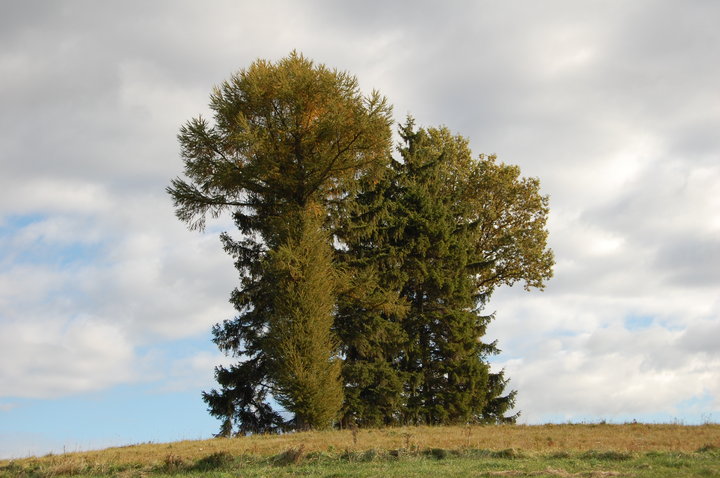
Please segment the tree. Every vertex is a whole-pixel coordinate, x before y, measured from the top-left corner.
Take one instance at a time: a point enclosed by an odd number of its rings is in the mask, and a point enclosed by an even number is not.
[[[398,364],[408,339],[401,322],[408,310],[406,301],[398,294],[405,279],[404,272],[396,266],[403,261],[404,251],[390,239],[395,229],[392,189],[396,176],[393,168],[387,168],[381,178],[371,181],[363,181],[359,192],[335,217],[338,261],[352,273],[353,282],[339,297],[335,325],[341,344],[345,390],[345,401],[342,414],[344,424],[370,427],[399,424],[404,403],[403,390],[406,379]]]
[[[518,168],[497,163],[493,156],[473,160],[465,138],[451,135],[447,129],[416,130],[411,119],[399,130],[404,143],[400,146],[401,161],[394,161],[385,180],[368,183],[355,202],[355,207],[339,233],[346,243],[345,262],[364,269],[369,276],[378,276],[384,294],[395,294],[406,310],[385,311],[378,308],[361,308],[354,304],[341,309],[337,333],[343,338],[346,356],[344,371],[348,399],[344,414],[362,424],[387,423],[411,423],[498,422],[513,421],[517,416],[504,416],[514,403],[515,391],[503,396],[506,380],[502,372],[492,374],[486,357],[499,352],[495,344],[481,341],[493,316],[482,314],[482,308],[496,287],[524,280],[526,287],[540,287],[552,275],[553,253],[546,248],[547,198],[540,195],[537,179],[521,179]]]
[[[237,73],[212,92],[210,106],[214,113],[214,125],[199,116],[183,125],[178,136],[187,179],[175,178],[167,191],[172,196],[178,217],[193,229],[203,229],[206,218],[230,212],[242,237],[237,239],[226,233],[221,236],[225,250],[233,257],[242,282],[230,298],[240,315],[213,328],[214,340],[220,349],[239,358],[239,365],[229,368],[219,367],[215,370],[220,388],[203,394],[212,414],[225,421],[221,433],[265,431],[281,426],[279,417],[266,402],[271,393],[296,414],[291,426],[328,427],[339,407],[337,345],[330,331],[332,307],[339,289],[331,284],[316,288],[317,283],[339,280],[326,248],[331,247],[327,210],[340,207],[353,193],[360,178],[373,177],[386,166],[390,142],[390,106],[376,91],[364,98],[353,76],[317,65],[296,52],[274,64],[260,59]],[[316,252],[317,263],[310,263],[301,256],[311,250]],[[316,397],[334,397],[322,410]]]
[[[193,229],[203,229],[206,218],[230,212],[240,235],[220,234],[224,249],[233,257],[241,281],[230,297],[239,315],[213,327],[214,341],[221,350],[238,358],[236,366],[215,368],[219,388],[202,394],[212,414],[222,420],[221,435],[329,427],[340,414],[344,422],[367,426],[407,423],[506,422],[517,418],[506,414],[514,404],[515,391],[506,393],[507,378],[490,370],[488,356],[499,352],[496,344],[482,341],[492,316],[482,312],[495,287],[523,281],[526,288],[541,287],[552,274],[553,256],[547,245],[547,198],[540,194],[538,180],[521,178],[519,168],[498,163],[493,155],[473,159],[466,140],[444,128],[416,130],[411,119],[401,129],[400,159],[390,158],[390,107],[377,92],[362,97],[354,77],[315,64],[296,53],[276,63],[259,60],[215,89],[211,96],[212,124],[199,116],[185,124],[178,135],[187,178],[175,178],[168,189],[179,217]],[[287,421],[269,405],[271,396],[295,416]]]
[[[334,291],[338,290],[338,273],[333,266],[333,251],[326,232],[321,226],[323,218],[320,208],[308,207],[298,219],[297,230],[292,235],[293,241],[271,252],[273,270],[271,274],[277,291],[274,295],[274,312],[269,324],[268,352],[274,363],[275,398],[285,409],[295,414],[295,428],[324,428],[334,423],[343,401],[343,390],[340,378],[340,360],[335,356],[338,349],[337,339],[332,332],[335,297]]]

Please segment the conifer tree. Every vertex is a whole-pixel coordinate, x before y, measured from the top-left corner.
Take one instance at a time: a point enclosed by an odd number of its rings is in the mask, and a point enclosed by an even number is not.
[[[439,423],[512,421],[517,417],[505,415],[514,403],[515,391],[503,396],[506,380],[502,372],[492,374],[486,357],[499,351],[495,344],[481,341],[492,316],[482,314],[482,308],[496,287],[525,280],[526,287],[539,287],[551,276],[552,252],[546,249],[547,198],[540,195],[538,180],[520,178],[518,168],[496,163],[495,157],[472,158],[466,140],[443,129],[416,130],[411,119],[399,130],[404,143],[400,146],[401,161],[394,161],[386,180],[368,184],[366,190],[359,194],[346,228],[346,260],[377,274],[386,294],[395,294],[405,311],[393,314],[382,311],[360,313],[365,316],[352,321],[352,313],[340,317],[338,328],[348,351],[344,368],[348,397],[357,396],[366,400],[346,401],[345,414],[361,422]],[[363,324],[363,334],[354,333]]]
[[[408,423],[505,422],[516,419],[506,415],[514,404],[515,391],[505,392],[507,381],[502,372],[492,373],[486,358],[498,352],[496,344],[482,341],[492,317],[482,310],[496,287],[522,281],[526,288],[541,287],[552,274],[553,256],[547,248],[547,198],[539,194],[539,181],[520,177],[519,168],[497,163],[495,156],[472,158],[467,141],[444,128],[416,130],[411,119],[401,129],[400,160],[390,158],[390,107],[378,93],[363,98],[354,77],[316,65],[297,53],[274,64],[259,60],[212,91],[213,124],[199,117],[188,122],[178,134],[187,179],[175,178],[168,190],[174,201],[177,216],[193,229],[204,228],[205,219],[229,211],[239,231],[239,238],[224,232],[220,238],[240,274],[240,285],[230,297],[239,315],[213,327],[214,340],[220,349],[238,358],[238,364],[215,369],[219,389],[202,393],[211,413],[222,420],[220,434],[269,432],[285,428],[322,428],[331,425],[340,412],[345,423],[369,426]],[[268,404],[271,396],[295,416],[287,422]]]
[[[270,253],[273,266],[272,277],[277,291],[274,295],[274,314],[269,322],[268,353],[275,363],[273,378],[275,385],[275,398],[287,410],[295,414],[294,424],[297,429],[326,428],[333,424],[342,405],[343,391],[340,375],[340,362],[337,356],[338,346],[337,339],[332,331],[334,310],[339,280],[333,262],[333,250],[326,232],[322,229],[323,211],[315,204],[309,204],[299,215],[289,242]]]
[[[404,405],[403,393],[405,378],[398,366],[399,359],[407,342],[407,336],[401,322],[408,309],[406,301],[398,294],[404,281],[404,272],[396,266],[403,261],[404,251],[391,241],[392,230],[397,230],[395,213],[391,196],[396,178],[395,168],[388,167],[381,178],[362,182],[358,194],[344,205],[343,211],[337,212],[334,219],[336,237],[341,245],[337,250],[338,259],[345,269],[352,272],[352,281],[339,297],[336,319],[336,329],[341,341],[345,387],[345,402],[343,408],[343,421],[345,425],[372,426],[394,425],[401,423],[401,410]]]
[[[390,106],[376,91],[366,98],[360,93],[356,79],[346,73],[330,70],[294,53],[274,64],[260,59],[213,90],[210,106],[215,115],[213,124],[200,117],[188,121],[178,134],[187,179],[175,178],[168,190],[174,201],[177,216],[192,229],[203,229],[206,217],[230,212],[241,236],[221,235],[225,250],[233,257],[240,276],[240,285],[230,297],[239,315],[214,327],[214,340],[220,349],[239,358],[236,367],[218,367],[215,374],[221,389],[203,393],[211,413],[224,421],[220,434],[262,432],[285,426],[329,426],[340,405],[338,394],[338,369],[327,306],[334,303],[337,287],[316,284],[332,279],[333,262],[326,256],[332,240],[328,232],[328,209],[340,205],[352,194],[359,178],[371,177],[386,166],[390,142]],[[267,402],[269,394],[277,397],[297,416],[287,425]],[[317,263],[308,263],[301,255],[315,250]],[[318,396],[330,397],[327,404],[320,404]]]

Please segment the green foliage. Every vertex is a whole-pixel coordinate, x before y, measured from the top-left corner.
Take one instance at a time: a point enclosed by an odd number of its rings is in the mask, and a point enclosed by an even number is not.
[[[390,143],[390,107],[378,93],[363,97],[353,76],[317,65],[296,52],[274,64],[260,59],[213,90],[210,105],[215,117],[212,124],[200,116],[183,125],[178,136],[187,179],[175,178],[167,191],[172,196],[178,217],[192,229],[203,229],[206,218],[228,211],[242,236],[237,239],[226,233],[220,235],[225,249],[233,258],[240,275],[240,285],[230,297],[239,315],[214,327],[214,341],[221,350],[238,358],[237,366],[215,369],[220,389],[202,394],[211,414],[224,421],[220,434],[267,432],[289,426],[326,426],[335,412],[310,410],[314,407],[337,408],[337,385],[339,366],[334,358],[335,343],[329,339],[334,288],[310,291],[320,282],[334,279],[317,275],[334,270],[327,253],[332,238],[323,232],[327,208],[339,206],[356,187],[358,178],[371,178],[385,167]],[[293,422],[286,425],[266,401],[271,393],[298,414]],[[315,269],[300,255],[318,246],[321,269]],[[315,232],[299,226],[309,208],[316,210]],[[326,390],[306,390],[305,385],[327,378]],[[299,266],[302,285],[288,280]],[[303,327],[309,324],[327,329],[307,334]],[[298,334],[293,338],[278,336],[280,330]],[[330,405],[321,404],[318,396],[327,393]]]
[[[399,160],[390,158],[390,106],[377,92],[362,97],[355,77],[317,65],[295,52],[276,63],[259,60],[213,90],[210,105],[214,115],[212,122],[200,117],[187,121],[178,134],[186,178],[175,178],[168,189],[179,217],[192,229],[203,229],[206,218],[230,212],[240,235],[221,234],[224,249],[233,257],[241,282],[230,298],[239,315],[213,327],[214,341],[221,350],[239,359],[236,365],[215,369],[219,389],[202,393],[211,414],[223,420],[219,436],[330,426],[339,416],[347,427],[422,423],[513,422],[518,415],[506,416],[514,403],[515,391],[505,392],[507,378],[490,370],[486,357],[499,352],[496,344],[482,341],[492,317],[481,310],[496,287],[523,282],[526,288],[541,288],[552,274],[553,256],[547,248],[547,198],[540,194],[538,180],[521,178],[519,168],[497,163],[495,156],[473,158],[466,140],[444,129],[415,129],[412,119],[400,128]],[[271,395],[295,416],[287,422],[268,405]]]
[[[332,260],[333,252],[326,233],[321,227],[322,218],[320,209],[311,205],[301,212],[289,235],[292,239],[269,254],[273,266],[272,277],[276,289],[273,315],[269,323],[268,345],[267,352],[274,362],[272,378],[275,384],[275,397],[285,409],[295,414],[295,427],[301,429],[309,428],[320,429],[330,427],[336,419],[343,400],[342,385],[340,379],[340,363],[336,356],[338,345],[332,330],[337,280],[337,276]]]
[[[214,125],[201,117],[190,120],[182,127],[178,136],[188,181],[180,178],[173,180],[168,190],[174,200],[177,216],[192,228],[203,228],[207,214],[214,217],[230,208],[243,233],[260,232],[271,249],[283,240],[278,234],[288,210],[312,200],[324,206],[330,200],[341,198],[356,187],[356,178],[373,174],[385,165],[390,138],[390,109],[385,99],[375,91],[368,97],[363,97],[353,76],[318,65],[294,52],[275,64],[260,59],[213,90],[209,107],[214,111]]]
[[[494,343],[481,342],[492,316],[482,315],[482,307],[497,286],[523,281],[526,287],[541,287],[552,274],[553,256],[546,248],[547,198],[540,195],[538,180],[520,178],[518,168],[496,163],[495,156],[473,159],[466,140],[443,129],[416,130],[411,119],[399,131],[404,142],[399,149],[402,161],[394,161],[382,180],[365,183],[346,218],[340,218],[338,234],[348,247],[341,254],[346,264],[363,272],[365,288],[340,307],[337,323],[345,354],[346,405],[344,410],[346,421],[367,425],[402,423],[513,422],[517,417],[504,415],[514,404],[515,391],[503,396],[506,383],[503,373],[491,373],[486,357],[499,351]]]

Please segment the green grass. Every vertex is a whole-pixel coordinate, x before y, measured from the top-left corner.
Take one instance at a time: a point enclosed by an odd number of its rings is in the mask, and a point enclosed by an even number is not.
[[[720,450],[712,448],[691,453],[663,452],[629,453],[594,451],[578,453],[527,454],[517,450],[449,450],[436,448],[427,450],[400,450],[349,452],[334,454],[315,452],[307,454],[297,448],[269,457],[261,457],[248,455],[234,456],[228,453],[215,453],[194,461],[187,461],[175,455],[167,455],[162,463],[150,467],[130,464],[97,466],[67,457],[41,461],[31,461],[21,464],[11,462],[0,468],[0,477],[36,477],[41,478],[61,476],[90,477],[172,477],[177,478],[200,476],[207,478],[266,477],[293,477],[304,476],[333,478],[348,477],[500,477],[505,476],[564,477],[607,477],[616,476],[639,477],[720,477]]]
[[[190,477],[216,478],[261,477],[434,477],[646,477],[720,477],[720,427],[714,425],[701,427],[627,426],[601,427],[568,425],[548,427],[479,427],[475,429],[444,427],[428,427],[367,430],[357,437],[350,432],[311,432],[286,436],[266,436],[130,446],[90,452],[0,461],[0,478],[103,477],[133,478]],[[473,444],[472,436],[483,442],[493,440],[499,444],[524,444],[527,448],[511,447],[480,448]],[[464,433],[462,440],[450,441],[459,433]],[[609,435],[615,435],[616,441],[610,441]]]

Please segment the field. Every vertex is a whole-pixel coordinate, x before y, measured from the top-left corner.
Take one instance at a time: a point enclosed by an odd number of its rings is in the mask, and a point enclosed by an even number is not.
[[[304,476],[333,477],[479,477],[524,476],[547,477],[684,477],[695,476],[720,477],[720,425],[710,424],[696,426],[629,424],[624,425],[584,424],[580,425],[418,427],[295,433],[290,434],[156,444],[141,444],[102,450],[0,461],[0,477],[115,476],[120,478],[173,476],[234,477],[275,477]]]

